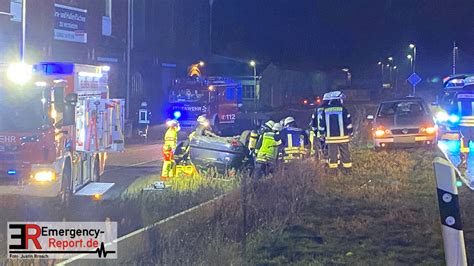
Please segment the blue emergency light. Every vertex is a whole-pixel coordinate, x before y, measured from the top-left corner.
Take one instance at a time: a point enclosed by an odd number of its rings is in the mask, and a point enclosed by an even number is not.
[[[74,64],[70,63],[45,62],[41,62],[43,63],[35,64],[33,68],[35,72],[40,72],[45,74],[46,75],[59,75],[57,74],[67,75],[72,74],[74,71]]]
[[[178,120],[182,115],[181,111],[177,110],[173,112],[173,115],[176,120]]]
[[[452,114],[454,115],[450,115],[449,117],[449,121],[454,124],[458,123],[460,119],[459,116]]]
[[[8,170],[7,173],[8,175],[13,176],[17,174],[17,171],[15,170]]]

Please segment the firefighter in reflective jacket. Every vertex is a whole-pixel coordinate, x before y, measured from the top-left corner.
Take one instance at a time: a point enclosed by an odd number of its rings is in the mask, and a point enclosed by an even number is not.
[[[174,153],[176,149],[178,140],[178,133],[180,129],[179,123],[175,120],[171,120],[167,122],[168,128],[165,134],[163,148],[163,164],[161,178],[163,180],[167,180],[174,176]]]
[[[328,154],[329,156],[328,165],[331,170],[339,167],[339,154],[343,169],[348,169],[352,168],[352,163],[349,150],[349,141],[353,134],[353,127],[350,115],[347,110],[343,105],[343,101],[344,95],[339,91],[333,91],[335,92],[330,92],[324,95],[324,98],[328,100],[327,107],[323,109],[319,124],[319,130],[322,138],[323,136],[328,147]]]
[[[455,165],[459,165],[461,161],[461,154],[464,154],[464,156],[467,168],[466,175],[469,180],[474,180],[474,112],[474,100],[472,92],[467,91],[466,93],[461,92],[456,95],[456,99],[453,100],[451,107],[451,112],[458,115],[459,119],[459,126],[461,137],[460,153],[456,154],[456,159],[452,160]]]
[[[309,140],[308,136],[304,130],[296,126],[295,118],[291,117],[287,117],[284,121],[284,127],[275,138],[277,142],[281,140],[283,149],[284,159],[285,164],[296,159],[302,159],[306,157],[307,153],[307,149],[306,149],[309,144]]]
[[[272,123],[273,125],[271,129],[266,127],[262,133],[256,145],[256,175],[257,179],[261,178],[261,177],[272,173],[275,167],[279,149],[279,145],[281,144],[281,141],[276,141],[275,138],[276,134],[282,127],[278,124]]]
[[[324,139],[321,136],[321,134],[319,130],[319,123],[321,119],[324,109],[327,105],[327,99],[323,99],[321,105],[316,108],[314,114],[313,112],[310,124],[313,139],[314,137],[312,147],[316,150],[310,154],[314,156],[317,151],[320,156],[327,157],[327,151],[325,147]]]
[[[258,141],[265,132],[273,131],[272,130],[272,129],[275,124],[275,122],[271,120],[270,120],[266,122],[265,122],[258,131],[252,130],[250,134],[248,146],[249,150],[251,154],[255,154],[256,146]]]

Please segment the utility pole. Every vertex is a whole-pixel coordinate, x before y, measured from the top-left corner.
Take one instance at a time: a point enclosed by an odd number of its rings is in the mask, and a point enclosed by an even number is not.
[[[452,74],[455,75],[456,73],[456,61],[458,46],[457,48],[456,43],[454,40],[453,44],[452,57],[453,55],[452,62],[453,62],[452,65]]]
[[[22,35],[20,53],[20,59],[23,64],[25,61],[25,55],[26,37],[26,5],[27,0],[22,0]]]
[[[127,78],[126,89],[126,118],[130,120],[130,98],[131,94],[130,90],[131,80],[131,64],[130,60],[131,60],[132,38],[132,31],[133,17],[132,19],[133,13],[132,11],[133,7],[133,0],[128,0],[128,5],[127,10],[128,8],[127,23],[127,54],[126,52],[127,58],[127,73],[126,80]]]

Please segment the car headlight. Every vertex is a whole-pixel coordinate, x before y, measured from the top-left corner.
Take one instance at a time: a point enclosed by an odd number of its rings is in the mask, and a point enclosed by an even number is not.
[[[433,134],[437,132],[437,128],[435,127],[422,127],[421,129],[420,127],[420,132],[422,133]]]
[[[377,129],[374,133],[375,137],[382,137],[382,136],[390,134],[390,130],[386,129],[379,129],[381,128]]]
[[[450,116],[445,112],[443,111],[436,113],[436,120],[441,122],[445,122],[449,120]]]
[[[55,180],[56,176],[55,172],[50,170],[43,170],[36,172],[33,176],[34,180],[38,182],[50,182]]]

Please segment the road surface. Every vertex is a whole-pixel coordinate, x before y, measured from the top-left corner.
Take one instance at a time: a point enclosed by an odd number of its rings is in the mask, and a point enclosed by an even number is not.
[[[146,145],[134,145],[127,147],[126,152],[114,154],[109,154],[104,175],[101,178],[101,182],[111,182],[116,184],[104,196],[102,201],[94,201],[89,198],[82,198],[74,197],[71,206],[67,209],[59,208],[54,199],[49,199],[29,197],[11,196],[4,196],[0,197],[0,234],[0,243],[6,243],[5,237],[7,222],[14,221],[104,221],[108,218],[113,221],[123,221],[129,219],[134,215],[134,211],[127,211],[121,210],[118,199],[128,186],[136,180],[140,178],[156,174],[161,171],[161,144],[150,144]],[[0,248],[0,257],[5,254],[5,248]],[[135,228],[127,228],[126,232]]]

